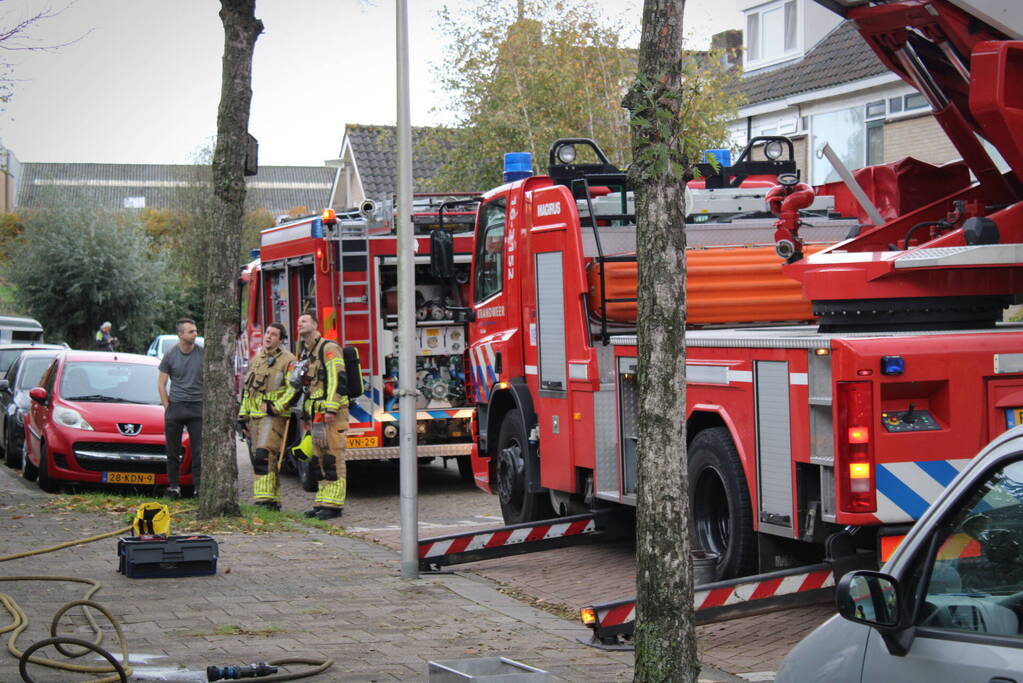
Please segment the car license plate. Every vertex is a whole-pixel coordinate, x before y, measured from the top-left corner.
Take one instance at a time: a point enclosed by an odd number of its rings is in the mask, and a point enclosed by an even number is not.
[[[111,484],[146,484],[151,485],[155,483],[155,473],[107,472],[103,472],[103,482]]]
[[[379,446],[379,438],[375,436],[371,436],[367,437],[348,437],[346,442],[347,448],[373,448]]]
[[[1007,429],[1023,424],[1023,408],[1005,408],[1007,425],[1006,426]]]

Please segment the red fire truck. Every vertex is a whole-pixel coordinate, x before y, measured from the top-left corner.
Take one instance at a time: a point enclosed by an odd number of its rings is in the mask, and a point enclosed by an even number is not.
[[[882,541],[898,538],[977,451],[993,437],[1023,419],[1023,326],[1001,323],[1003,309],[1023,292],[1023,115],[1011,78],[1023,70],[1023,42],[1013,42],[999,17],[962,11],[963,1],[825,2],[854,20],[885,63],[924,93],[964,162],[902,175],[896,165],[865,170],[871,192],[903,210],[896,218],[815,253],[804,247],[799,209],[813,200],[814,191],[783,172],[775,195],[777,249],[819,319],[819,325],[735,325],[772,319],[770,290],[737,279],[711,295],[711,311],[723,289],[763,316],[735,315],[733,310],[686,335],[688,467],[696,545],[717,555],[717,579],[819,561],[826,538],[846,527],[859,529],[851,537],[861,549],[883,552]],[[611,505],[635,506],[636,439],[635,235],[624,174],[599,154],[597,163],[569,163],[582,140],[560,141],[551,148],[549,174],[510,182],[485,194],[478,210],[469,307],[469,351],[477,416],[471,464],[479,487],[498,494],[507,524],[520,523]],[[982,130],[1013,170],[998,172],[976,135]],[[690,279],[689,309],[709,304]],[[734,166],[720,172],[727,183],[743,172]],[[687,254],[690,269],[711,248]]]
[[[265,324],[279,322],[292,332],[302,311],[317,312],[322,335],[358,349],[367,393],[351,404],[346,456],[348,461],[398,458],[397,353],[397,240],[390,201],[379,205],[367,200],[362,207],[338,214],[331,211],[278,225],[261,232],[258,259],[246,266],[241,275],[241,329],[236,367],[242,378],[248,361],[259,349]],[[456,457],[464,477],[469,478],[470,422],[473,410],[465,395],[472,382],[465,376],[466,328],[452,320],[447,308],[461,305],[468,276],[475,204],[465,196],[423,194],[414,198],[413,221],[416,227],[417,377],[418,400],[416,420],[419,458]],[[429,272],[429,240],[421,235],[442,226],[453,233],[455,282],[438,282]],[[317,476],[303,463],[296,463],[304,488],[314,490]],[[293,337],[288,342],[295,353],[299,342]]]

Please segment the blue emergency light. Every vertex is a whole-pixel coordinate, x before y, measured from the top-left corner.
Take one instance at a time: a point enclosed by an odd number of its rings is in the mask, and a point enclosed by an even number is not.
[[[905,369],[905,361],[903,357],[899,356],[883,356],[881,359],[881,373],[884,375],[900,375],[904,373]]]
[[[709,149],[705,151],[706,156],[715,158],[721,167],[727,167],[731,166],[731,153],[729,149],[725,148],[719,148],[717,149]]]
[[[260,254],[260,249],[258,248],[254,248],[250,250],[250,258],[254,259],[259,258]]]
[[[505,182],[510,182],[532,176],[532,158],[530,153],[506,153],[504,156],[504,170],[503,177]]]

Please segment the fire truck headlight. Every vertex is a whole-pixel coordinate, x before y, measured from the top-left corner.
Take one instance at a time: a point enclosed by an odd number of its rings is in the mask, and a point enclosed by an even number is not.
[[[398,429],[393,423],[387,423],[383,428],[383,436],[388,439],[395,438],[398,434]]]
[[[574,145],[563,145],[558,149],[557,154],[559,161],[563,164],[570,164],[574,162],[576,158],[576,150]]]
[[[781,158],[784,150],[781,142],[777,140],[773,140],[766,143],[764,147],[764,155],[770,160],[776,160]]]
[[[880,361],[881,363],[881,371],[883,375],[900,375],[904,373],[905,369],[905,361],[903,357],[899,356],[883,356]]]

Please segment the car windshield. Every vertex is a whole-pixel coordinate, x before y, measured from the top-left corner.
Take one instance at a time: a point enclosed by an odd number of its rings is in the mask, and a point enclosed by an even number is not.
[[[123,362],[70,362],[64,367],[61,381],[60,394],[65,400],[91,402],[115,402],[157,405],[161,402],[157,389],[158,366]]]
[[[29,389],[39,386],[39,381],[45,371],[53,361],[53,356],[49,357],[35,357],[26,359],[21,368],[16,387],[18,389]]]
[[[24,348],[18,348],[14,349],[6,349],[0,350],[0,368],[8,369],[10,366],[25,350]]]

